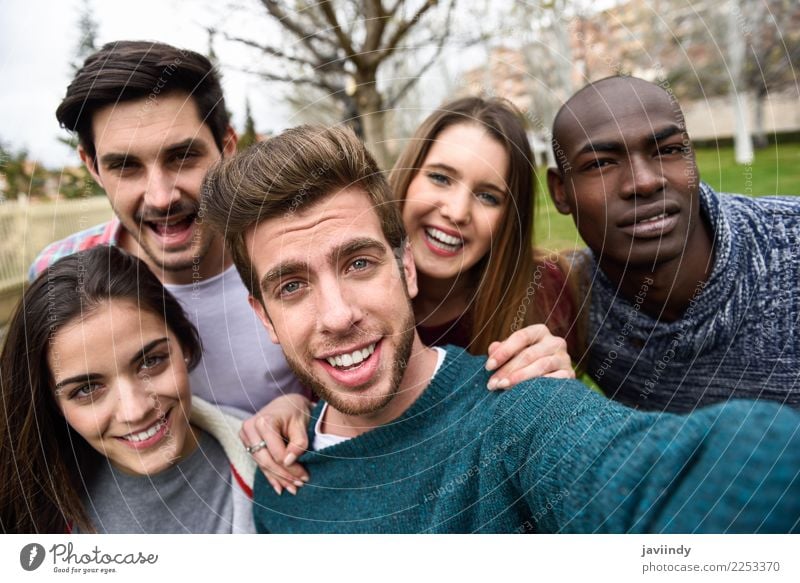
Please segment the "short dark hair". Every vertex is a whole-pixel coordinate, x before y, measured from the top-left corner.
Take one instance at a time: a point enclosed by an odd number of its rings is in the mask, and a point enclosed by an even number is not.
[[[393,249],[401,249],[406,236],[399,209],[394,202],[386,179],[375,161],[359,138],[351,130],[341,127],[303,125],[288,130],[264,142],[259,143],[230,158],[221,160],[207,174],[202,190],[202,217],[212,228],[222,235],[246,288],[255,299],[262,300],[262,295],[244,239],[245,230],[265,220],[288,215],[316,204],[338,190],[353,186],[360,186],[369,197],[379,218],[384,236]]]
[[[67,324],[85,316],[111,300],[124,300],[164,320],[166,326],[176,337],[186,358],[189,371],[195,367],[201,358],[201,344],[198,334],[178,302],[164,287],[143,261],[116,247],[100,246],[61,259],[43,271],[23,296],[10,322],[0,360],[0,531],[26,533],[34,532],[51,533],[65,532],[67,524],[74,524],[84,531],[92,531],[80,494],[85,475],[92,470],[93,451],[69,426],[60,413],[53,391],[53,374],[48,363],[48,354],[55,335]]]
[[[218,74],[211,62],[201,54],[162,43],[142,41],[118,41],[105,45],[98,51],[88,57],[68,87],[64,98],[55,113],[61,126],[77,134],[81,145],[93,160],[96,155],[92,125],[93,116],[96,111],[108,105],[147,97],[155,99],[160,95],[181,91],[190,95],[196,104],[201,121],[208,126],[219,149],[223,151],[225,134],[230,123]]]

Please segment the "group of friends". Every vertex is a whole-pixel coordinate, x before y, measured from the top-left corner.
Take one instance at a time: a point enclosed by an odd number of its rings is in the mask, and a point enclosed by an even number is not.
[[[681,109],[669,86],[618,75],[589,84],[564,103],[551,128],[555,166],[547,171],[547,186],[557,211],[571,215],[588,249],[556,255],[533,247],[535,167],[522,113],[504,99],[468,97],[443,104],[407,140],[388,177],[347,127],[297,126],[239,152],[217,73],[208,58],[161,43],[121,41],[104,46],[78,69],[56,113],[61,126],[77,134],[80,159],[110,199],[114,219],[47,246],[30,267],[30,284],[9,324],[0,358],[0,530],[7,532],[245,533],[381,532],[792,532],[800,529],[800,449],[798,303],[800,199],[719,194],[702,182]],[[592,378],[604,396],[575,379],[575,370]]]

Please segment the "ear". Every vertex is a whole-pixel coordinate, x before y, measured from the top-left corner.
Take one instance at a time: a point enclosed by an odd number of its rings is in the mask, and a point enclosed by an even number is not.
[[[226,130],[223,139],[223,146],[222,157],[228,157],[234,155],[236,152],[238,141],[238,136],[233,128],[229,125]]]
[[[416,274],[416,269],[410,242],[408,240],[404,245],[402,262],[408,294],[411,299],[415,298],[418,293],[418,288]]]
[[[571,208],[568,202],[568,198],[565,190],[564,179],[560,171],[556,168],[548,168],[547,175],[547,180],[549,192],[556,208],[561,214],[567,215],[571,214]]]
[[[96,159],[88,154],[88,153],[80,144],[77,149],[80,158],[92,177],[98,185],[102,188],[104,188],[102,181],[96,169]]]
[[[271,320],[262,302],[251,295],[248,295],[248,302],[266,329],[271,339],[274,344],[280,344],[280,342],[274,328]]]

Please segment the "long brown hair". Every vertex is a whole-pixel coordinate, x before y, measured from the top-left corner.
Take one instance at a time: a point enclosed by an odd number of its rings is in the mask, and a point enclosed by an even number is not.
[[[467,97],[445,104],[424,120],[401,154],[390,175],[389,181],[395,196],[402,206],[410,184],[423,165],[431,147],[443,130],[458,124],[476,124],[486,129],[504,148],[509,158],[509,173],[507,180],[511,201],[507,207],[489,252],[472,270],[471,276],[476,290],[470,309],[472,332],[469,350],[475,354],[485,354],[493,341],[505,339],[516,329],[532,323],[548,323],[555,333],[565,335],[567,328],[563,322],[553,322],[551,316],[558,291],[538,286],[537,269],[546,269],[545,279],[552,277],[542,255],[533,246],[535,171],[532,152],[525,130],[522,113],[506,99]]]
[[[117,248],[103,246],[63,258],[44,271],[25,293],[10,322],[0,358],[0,514],[0,531],[8,533],[62,533],[73,524],[85,532],[94,532],[81,500],[82,484],[97,462],[98,454],[67,424],[56,403],[53,388],[53,375],[47,360],[49,347],[58,331],[67,323],[86,316],[103,303],[113,300],[125,300],[164,319],[167,327],[174,333],[187,357],[189,370],[201,360],[201,344],[196,330],[186,317],[179,303],[164,288],[143,262]]]

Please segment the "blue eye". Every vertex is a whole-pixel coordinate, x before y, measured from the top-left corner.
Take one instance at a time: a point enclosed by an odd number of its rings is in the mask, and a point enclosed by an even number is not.
[[[500,206],[501,202],[500,198],[495,195],[491,193],[485,192],[476,193],[476,197],[483,202],[491,206]]]
[[[430,180],[434,183],[440,185],[450,185],[450,178],[443,174],[436,172],[428,172],[427,175]]]
[[[290,295],[298,291],[301,287],[301,283],[296,281],[292,281],[282,286],[279,290],[280,295],[284,296],[286,295]]]
[[[357,258],[351,262],[348,268],[348,271],[362,271],[367,269],[372,266],[373,262],[366,258]]]

